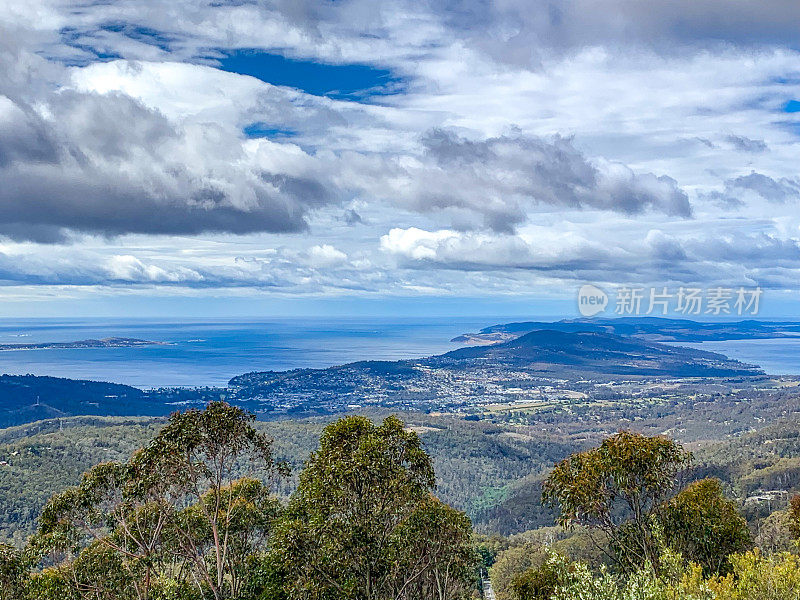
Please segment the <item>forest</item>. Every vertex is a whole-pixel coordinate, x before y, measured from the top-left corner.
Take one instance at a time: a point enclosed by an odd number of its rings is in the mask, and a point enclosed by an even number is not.
[[[0,545],[0,598],[12,600],[278,600],[321,599],[390,600],[479,598],[490,581],[499,600],[636,599],[778,599],[800,597],[800,496],[764,496],[764,489],[794,490],[799,480],[794,474],[800,433],[787,422],[708,448],[691,450],[669,437],[625,430],[587,442],[581,449],[555,439],[550,445],[509,436],[500,425],[436,417],[406,422],[394,415],[344,416],[335,420],[262,424],[243,409],[218,401],[162,419],[88,419],[67,426],[43,423],[35,436],[25,429],[3,431],[8,468],[32,448],[31,438],[61,440],[60,452],[70,446],[113,448],[113,455],[88,465],[76,483],[38,490],[43,499],[33,518],[19,513],[18,529],[7,515],[7,543]],[[532,513],[503,536],[486,514],[513,505],[516,511]],[[57,472],[58,461],[46,460],[63,480],[98,454],[88,451]],[[540,465],[533,485],[486,486],[486,481],[531,481],[530,465]],[[40,445],[40,456],[57,449]],[[470,472],[482,473],[482,479],[469,481]],[[34,452],[25,458],[38,465]]]

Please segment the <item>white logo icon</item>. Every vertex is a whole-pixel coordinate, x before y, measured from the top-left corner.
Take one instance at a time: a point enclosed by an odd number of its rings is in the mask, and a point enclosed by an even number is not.
[[[605,310],[608,305],[609,299],[605,291],[594,285],[590,284],[585,284],[580,289],[578,293],[578,306],[580,314],[586,317],[591,317]]]

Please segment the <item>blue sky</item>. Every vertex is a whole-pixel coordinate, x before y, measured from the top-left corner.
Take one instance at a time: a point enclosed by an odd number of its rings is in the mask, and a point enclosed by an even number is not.
[[[795,27],[800,11],[796,2],[738,3],[718,19],[719,2],[700,0],[640,5],[620,0],[578,0],[566,4],[464,1],[457,6],[396,0],[268,3],[115,0],[75,9],[67,2],[35,0],[15,3],[0,16],[0,257],[0,306],[6,316],[123,315],[401,314],[472,315],[574,314],[576,289],[590,281],[611,290],[622,285],[763,287],[765,315],[800,317],[800,175],[800,64]]]
[[[276,54],[257,49],[238,49],[233,51],[226,52],[216,61],[221,70],[254,77],[269,84],[296,88],[308,94],[346,100],[351,99],[365,101],[373,97],[398,92],[401,85],[400,79],[393,76],[391,71],[367,64],[330,64],[309,60],[292,59]]]

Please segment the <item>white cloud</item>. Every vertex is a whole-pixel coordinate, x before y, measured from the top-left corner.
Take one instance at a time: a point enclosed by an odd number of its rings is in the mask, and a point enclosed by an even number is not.
[[[676,235],[653,229],[622,239],[615,239],[612,232],[602,235],[589,231],[560,231],[556,228],[541,228],[517,235],[394,228],[381,238],[381,248],[412,268],[436,267],[455,271],[531,271],[570,281],[588,280],[615,283],[734,285],[738,282],[757,283],[760,275],[776,269],[800,274],[800,241],[782,239],[771,233],[710,235],[697,233]]]
[[[347,255],[343,252],[328,244],[314,246],[309,249],[308,253],[311,265],[315,267],[326,267],[342,263],[347,260]]]
[[[798,4],[783,0],[763,6],[738,2],[719,20],[713,1],[683,1],[644,8],[630,0],[577,1],[566,4],[507,2],[434,5],[407,1],[281,2],[266,4],[120,0],[74,10],[68,2],[36,0],[13,4],[0,18],[0,232],[14,241],[0,258],[3,281],[44,286],[149,286],[270,289],[288,293],[523,293],[579,278],[689,281],[706,277],[798,288],[800,220],[796,209],[800,114],[782,111],[787,101],[800,99],[800,53],[793,45]],[[328,63],[370,63],[405,78],[402,92],[363,103],[320,97],[215,68],[220,50],[255,48]],[[246,140],[242,128],[255,122],[286,135]],[[30,241],[60,244],[59,253]]]
[[[146,264],[132,255],[116,255],[107,260],[106,266],[111,280],[144,283],[164,283],[199,282],[203,279],[202,275],[191,269],[179,267],[168,270],[153,264]]]

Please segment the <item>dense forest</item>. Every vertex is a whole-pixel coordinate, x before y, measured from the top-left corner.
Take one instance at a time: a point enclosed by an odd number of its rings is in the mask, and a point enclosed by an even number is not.
[[[0,488],[5,492],[0,497],[0,540],[20,542],[34,530],[36,516],[52,492],[77,483],[81,473],[96,463],[109,460],[122,460],[135,449],[142,446],[164,426],[166,419],[132,418],[71,417],[0,430]],[[536,470],[540,472],[568,454],[574,447],[573,442],[560,436],[532,436],[515,433],[516,429],[502,424],[483,421],[467,421],[455,416],[440,416],[408,413],[399,415],[420,437],[424,446],[433,458],[437,476],[437,494],[445,501],[474,517],[487,508],[495,505],[503,496],[504,487]],[[286,498],[295,488],[298,474],[308,456],[316,447],[325,426],[333,417],[253,423],[255,428],[273,438],[276,457],[289,463],[292,473],[276,482],[278,495]],[[370,414],[376,420],[384,418],[387,413]]]
[[[379,415],[258,423],[247,411],[215,401],[204,410],[192,409],[161,419],[78,418],[8,429],[1,432],[6,544],[0,545],[0,596],[5,600],[144,600],[232,600],[478,598],[490,579],[499,600],[638,599],[660,600],[797,598],[800,593],[800,566],[796,541],[800,535],[800,496],[788,502],[798,483],[796,459],[800,445],[800,426],[791,420],[725,442],[690,449],[669,438],[625,431],[576,444],[576,439],[524,435],[502,424],[428,415]]]

